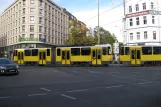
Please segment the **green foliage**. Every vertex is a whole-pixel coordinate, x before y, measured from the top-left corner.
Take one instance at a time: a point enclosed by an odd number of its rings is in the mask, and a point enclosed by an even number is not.
[[[74,21],[74,20],[70,22],[69,27],[70,32],[69,33],[68,38],[66,42],[66,45],[70,45],[68,46],[75,45],[94,45],[98,43],[98,36],[97,27],[94,28],[95,32],[94,30],[94,37],[88,36],[86,36],[86,33],[88,29],[83,29],[78,25],[77,21]],[[100,28],[100,44],[113,44],[116,40],[116,39],[115,35],[110,33],[110,32],[106,30],[101,27]]]

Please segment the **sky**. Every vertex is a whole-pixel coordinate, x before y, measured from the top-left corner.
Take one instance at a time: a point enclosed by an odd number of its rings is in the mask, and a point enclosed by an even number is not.
[[[51,0],[60,6],[61,7],[65,8],[75,16],[76,16],[78,20],[82,21],[88,26],[86,27],[91,27],[93,28],[98,25],[98,16],[97,18],[98,10],[98,0]],[[118,5],[123,3],[123,0],[99,0],[100,2],[100,13],[104,12],[104,13],[100,15],[100,26],[109,31],[112,33],[114,33],[119,41],[120,42],[124,41],[123,40],[122,32],[122,28],[123,24],[121,19],[123,18],[123,5],[120,6],[116,8],[109,11],[108,10]],[[0,13],[1,13],[11,4],[16,0],[0,0],[1,1],[0,6]],[[96,17],[92,18],[93,16],[97,16]],[[111,23],[111,22],[115,22],[116,23]]]

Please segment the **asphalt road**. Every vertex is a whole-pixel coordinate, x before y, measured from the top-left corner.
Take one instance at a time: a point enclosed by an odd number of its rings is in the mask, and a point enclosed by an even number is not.
[[[22,66],[20,69],[20,74],[18,75],[4,76],[0,76],[0,107],[161,107],[161,68],[157,67],[96,67],[37,67],[26,67]]]

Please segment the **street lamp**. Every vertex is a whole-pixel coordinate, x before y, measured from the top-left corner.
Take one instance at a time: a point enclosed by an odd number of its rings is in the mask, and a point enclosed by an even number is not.
[[[100,35],[99,22],[99,0],[98,1],[98,46],[100,43]]]

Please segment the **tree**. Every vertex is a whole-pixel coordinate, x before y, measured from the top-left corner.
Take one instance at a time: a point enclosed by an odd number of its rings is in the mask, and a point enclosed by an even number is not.
[[[100,44],[109,44],[107,43],[112,44],[117,40],[115,35],[110,33],[110,32],[101,27],[99,28],[100,32]],[[98,38],[98,27],[95,27],[94,30],[94,37],[95,35],[94,43],[97,44]]]
[[[82,29],[81,26],[79,26],[77,21],[73,20],[72,20],[69,25],[69,33],[67,41],[66,40],[66,45],[80,45],[84,43],[84,39],[86,38],[86,33],[87,29]]]

